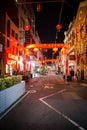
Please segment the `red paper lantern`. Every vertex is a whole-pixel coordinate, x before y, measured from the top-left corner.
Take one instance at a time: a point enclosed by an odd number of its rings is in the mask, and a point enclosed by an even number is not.
[[[38,48],[34,48],[33,50],[34,52],[38,52],[39,49]]]
[[[54,53],[55,52],[58,51],[58,48],[53,48]]]
[[[29,31],[30,30],[30,26],[29,25],[25,25],[24,29],[25,31]]]
[[[62,26],[61,24],[57,24],[56,27],[57,30],[59,30],[63,27]]]

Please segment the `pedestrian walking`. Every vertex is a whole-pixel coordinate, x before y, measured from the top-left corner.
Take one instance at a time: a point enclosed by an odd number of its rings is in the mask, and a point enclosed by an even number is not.
[[[79,69],[77,69],[76,76],[77,81],[78,81],[80,77],[80,73]]]
[[[71,80],[72,80],[74,76],[74,70],[72,69],[70,70],[70,74]]]

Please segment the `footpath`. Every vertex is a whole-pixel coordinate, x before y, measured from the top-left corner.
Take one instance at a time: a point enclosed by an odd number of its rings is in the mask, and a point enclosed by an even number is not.
[[[72,81],[65,79],[66,82],[74,83],[83,84],[83,86],[86,86],[87,84],[87,80],[81,80],[77,81],[76,79],[72,79]],[[63,80],[64,80],[63,76],[61,75],[58,76]]]

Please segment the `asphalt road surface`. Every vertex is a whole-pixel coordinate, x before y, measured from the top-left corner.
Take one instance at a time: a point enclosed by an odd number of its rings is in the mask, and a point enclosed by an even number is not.
[[[79,83],[75,82],[64,82],[61,78],[60,76],[52,74],[53,75],[48,75],[34,79],[29,80],[26,85],[26,92],[10,109],[1,117],[0,122],[0,130],[87,130],[87,86],[84,84]]]

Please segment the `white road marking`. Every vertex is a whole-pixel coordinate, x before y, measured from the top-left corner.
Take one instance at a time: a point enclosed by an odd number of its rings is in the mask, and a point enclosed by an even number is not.
[[[54,88],[53,85],[48,86],[50,85],[46,85],[43,87],[47,89]]]
[[[77,129],[83,130],[87,130],[85,129],[77,123],[64,114],[58,110],[56,109],[46,102],[43,100],[45,99],[55,95],[61,93],[65,91],[65,89],[62,90],[57,92],[44,97],[39,99],[39,100],[49,107],[51,109],[56,112],[56,113],[60,115],[71,123],[75,126],[79,128]]]
[[[57,92],[53,93],[42,98],[39,99],[42,100],[46,98],[48,98],[55,95],[63,92],[67,90],[66,89],[62,89],[64,90],[61,90]]]
[[[54,85],[56,84],[44,84],[44,88],[49,89],[55,88],[54,87]]]
[[[30,85],[30,87],[35,87],[32,85]]]
[[[36,93],[38,91],[34,90],[30,90],[29,93]]]

